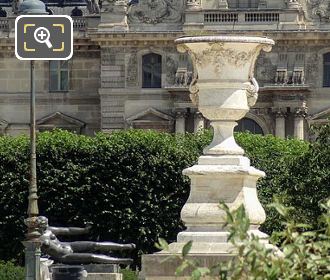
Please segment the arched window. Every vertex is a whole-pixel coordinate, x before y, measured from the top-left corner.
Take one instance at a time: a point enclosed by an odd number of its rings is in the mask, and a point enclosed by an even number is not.
[[[161,88],[162,82],[161,78],[162,72],[162,56],[154,53],[149,53],[151,54],[147,54],[142,57],[142,87],[145,88]]]
[[[258,6],[259,0],[228,0],[228,4],[229,8],[258,8]]]
[[[323,55],[323,87],[330,87],[330,52]]]
[[[235,131],[238,132],[243,132],[248,131],[254,134],[259,134],[264,135],[262,128],[253,120],[248,118],[244,118],[239,121],[237,126],[235,127]]]

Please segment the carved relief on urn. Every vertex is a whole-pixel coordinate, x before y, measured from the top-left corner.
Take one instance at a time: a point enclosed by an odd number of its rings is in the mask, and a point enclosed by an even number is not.
[[[254,105],[257,99],[257,93],[259,88],[258,84],[254,78],[254,71],[256,60],[261,50],[270,51],[273,41],[265,38],[230,36],[201,36],[199,37],[188,37],[175,40],[178,45],[178,50],[182,52],[188,52],[192,59],[196,76],[190,87],[191,95],[193,102],[197,103],[199,110],[205,117],[209,119],[215,131],[215,138],[211,145],[205,150],[205,154],[235,154],[242,155],[244,151],[236,144],[233,135],[233,128],[237,125],[236,121],[244,117],[249,110],[250,106]]]

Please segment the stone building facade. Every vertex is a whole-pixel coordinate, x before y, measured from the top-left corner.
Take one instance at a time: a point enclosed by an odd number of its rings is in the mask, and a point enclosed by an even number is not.
[[[196,75],[187,55],[178,53],[174,44],[175,39],[183,35],[236,34],[266,36],[275,40],[276,44],[271,53],[263,53],[257,62],[255,74],[260,86],[258,102],[239,124],[238,130],[249,130],[255,133],[272,134],[283,137],[309,138],[309,126],[327,122],[330,115],[330,0],[120,0],[103,0],[100,4],[100,9],[91,9],[88,0],[86,5],[78,0],[48,3],[48,9],[55,14],[70,14],[76,5],[80,12],[74,15],[74,57],[68,62],[37,62],[37,118],[39,131],[60,127],[81,133],[90,134],[100,130],[108,132],[132,127],[182,133],[186,131],[193,132],[208,124],[189,99],[189,85]],[[0,0],[0,4],[7,17],[0,17],[0,134],[19,134],[27,131],[29,127],[29,63],[17,60],[14,55],[14,33],[15,5]]]

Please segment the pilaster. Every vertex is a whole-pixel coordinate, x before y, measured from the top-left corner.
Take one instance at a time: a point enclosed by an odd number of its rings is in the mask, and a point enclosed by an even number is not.
[[[286,113],[283,112],[283,110],[279,109],[275,111],[275,136],[279,137],[280,138],[285,139],[286,134],[285,129],[285,123]]]
[[[180,110],[182,111],[177,111],[176,113],[175,130],[176,134],[184,134],[185,132],[185,126],[186,118],[187,114],[186,111]]]
[[[307,115],[307,108],[305,107],[299,107],[301,108],[296,108],[294,115],[294,137],[300,140],[304,140],[305,128],[305,118]]]

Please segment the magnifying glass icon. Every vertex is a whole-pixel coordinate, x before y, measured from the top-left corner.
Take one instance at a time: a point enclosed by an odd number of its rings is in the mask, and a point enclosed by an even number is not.
[[[38,27],[34,32],[34,39],[39,43],[45,43],[49,49],[53,47],[49,39],[50,37],[50,33],[48,29],[44,27]]]

